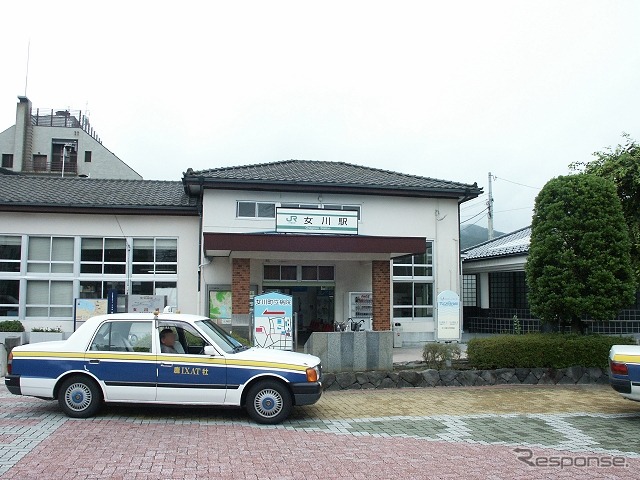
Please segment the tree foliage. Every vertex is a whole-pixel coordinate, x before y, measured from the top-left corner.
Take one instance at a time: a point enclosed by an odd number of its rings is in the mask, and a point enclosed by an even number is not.
[[[624,144],[619,144],[614,150],[610,147],[603,151],[594,153],[595,159],[589,162],[574,162],[569,167],[575,171],[596,175],[610,180],[615,184],[618,196],[621,202],[624,216],[629,233],[629,237],[631,244],[631,260],[636,280],[640,282],[640,145],[627,134],[623,133]]]
[[[630,259],[628,234],[621,206],[613,182],[587,173],[554,178],[543,187],[536,199],[532,224],[531,242],[526,267],[527,282],[529,286],[529,302],[532,312],[545,322],[560,325],[571,325],[573,329],[583,331],[582,319],[586,316],[596,320],[610,320],[616,317],[620,309],[632,303],[634,297],[635,285]]]

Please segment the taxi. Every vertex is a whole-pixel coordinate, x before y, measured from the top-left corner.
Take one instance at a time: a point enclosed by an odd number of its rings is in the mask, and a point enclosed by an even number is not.
[[[314,404],[322,395],[320,358],[310,355],[280,350],[244,347],[209,318],[193,315],[154,312],[156,313],[112,314],[93,317],[85,322],[66,340],[29,344],[16,347],[11,351],[5,384],[11,393],[48,399],[57,399],[62,410],[70,417],[83,418],[95,415],[103,403],[118,403],[225,406],[244,407],[255,422],[274,425],[286,419],[294,406]]]
[[[640,347],[635,345],[615,345],[611,347],[609,355],[609,382],[613,389],[629,400],[640,401]]]

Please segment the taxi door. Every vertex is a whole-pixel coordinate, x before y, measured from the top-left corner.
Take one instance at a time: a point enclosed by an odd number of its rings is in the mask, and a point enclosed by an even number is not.
[[[156,356],[151,351],[153,328],[153,321],[138,321],[114,320],[103,323],[98,329],[85,355],[85,370],[95,376],[104,387],[105,395],[105,400],[118,402],[154,401],[156,396]]]
[[[158,328],[157,341],[157,394],[156,398],[157,402],[195,404],[224,404],[227,385],[227,373],[226,362],[223,356],[210,356],[204,354],[204,346],[208,344],[200,334],[189,324],[177,321],[170,322],[164,321]],[[159,336],[168,328],[175,337],[175,352],[162,352],[162,344]]]

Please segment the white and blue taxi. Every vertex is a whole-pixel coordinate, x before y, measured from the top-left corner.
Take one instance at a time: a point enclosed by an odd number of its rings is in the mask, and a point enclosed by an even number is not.
[[[634,345],[615,345],[611,347],[609,354],[609,381],[612,388],[629,400],[640,401],[640,346]]]
[[[318,401],[322,392],[320,358],[311,355],[270,349],[244,347],[209,318],[192,315],[157,313],[112,314],[93,317],[80,326],[67,340],[23,345],[14,348],[9,357],[9,371],[4,381],[10,393],[57,400],[62,409],[68,416],[81,418],[93,416],[104,402],[117,403],[229,406],[245,407],[250,417],[258,423],[277,424],[288,417],[294,405],[309,405]],[[161,338],[168,334],[172,338],[168,349]]]

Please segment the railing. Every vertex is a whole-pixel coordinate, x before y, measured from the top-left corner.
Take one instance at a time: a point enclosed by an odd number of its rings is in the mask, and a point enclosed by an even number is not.
[[[89,120],[86,116],[82,114],[81,110],[65,110],[43,109],[37,108],[34,115],[32,109],[31,120],[32,125],[37,126],[53,127],[74,128],[80,128],[101,144],[102,143],[97,134],[90,125]]]
[[[50,162],[29,160],[23,163],[23,172],[42,173],[58,173],[62,175],[63,167],[63,162],[60,160],[55,160]],[[78,171],[77,161],[68,160],[64,162],[64,174],[77,175]]]
[[[531,318],[528,310],[519,311],[522,315],[517,315],[517,321],[512,316],[504,316],[492,311],[482,312],[483,316],[471,315],[465,315],[463,327],[466,332],[473,333],[498,334],[505,333],[515,333],[516,328],[522,333],[532,333],[544,331],[545,327],[539,319]],[[623,335],[640,334],[640,310],[624,309],[615,320],[607,321],[584,320],[586,333],[594,333],[610,335]],[[564,331],[571,331],[571,326],[565,326]]]

